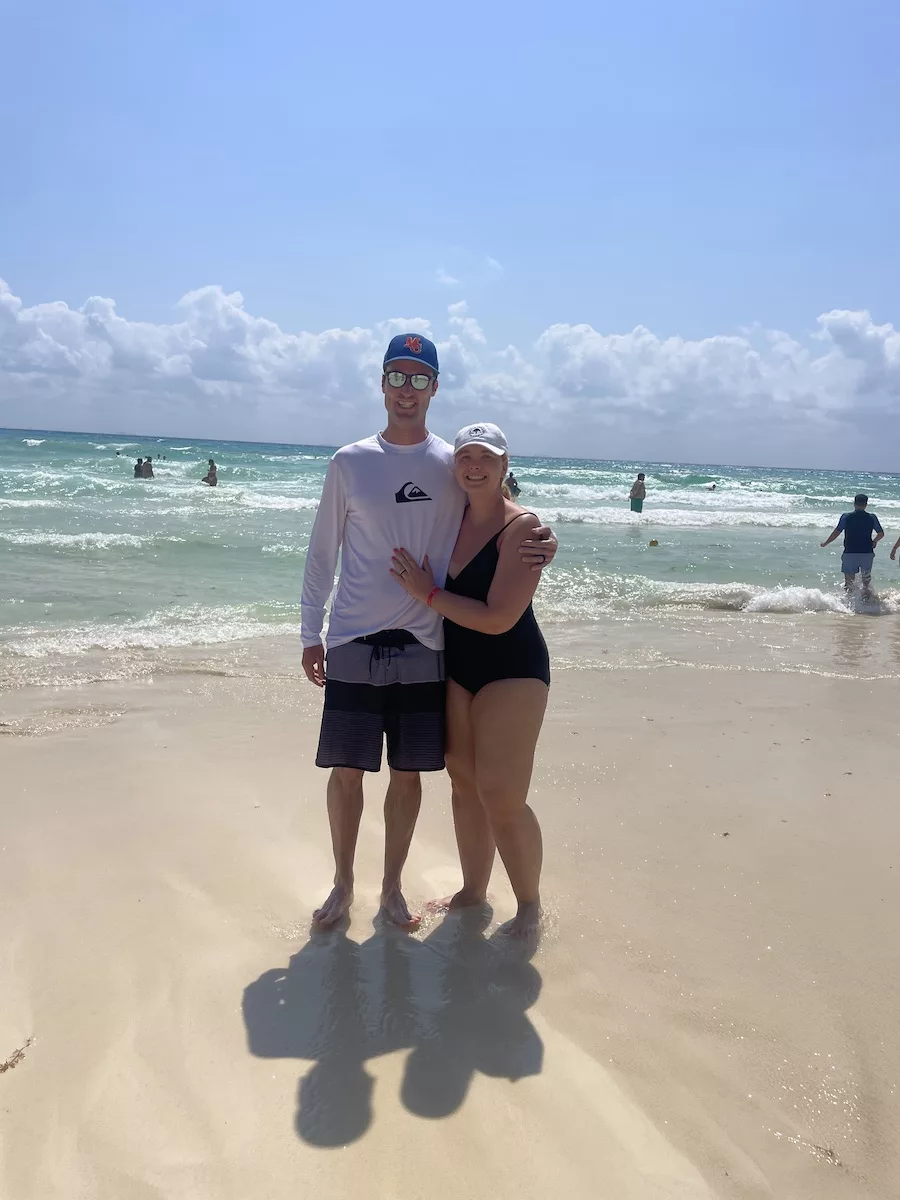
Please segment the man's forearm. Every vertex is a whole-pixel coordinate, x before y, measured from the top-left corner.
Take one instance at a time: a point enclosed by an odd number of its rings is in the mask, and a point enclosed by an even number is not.
[[[338,552],[329,545],[325,539],[319,538],[319,546],[310,545],[304,576],[301,598],[301,637],[304,648],[320,642],[324,621],[326,604],[334,586],[334,575]]]
[[[301,637],[304,648],[320,643],[326,605],[334,587],[335,573],[343,535],[347,506],[345,489],[336,461],[331,461],[307,549],[301,596]]]
[[[324,624],[324,618],[325,612],[324,607],[308,604],[301,604],[301,642],[304,649],[321,644],[322,640],[321,635]]]

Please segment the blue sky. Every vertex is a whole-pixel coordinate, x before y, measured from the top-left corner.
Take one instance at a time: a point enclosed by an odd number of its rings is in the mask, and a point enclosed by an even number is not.
[[[291,332],[368,327],[401,315],[439,323],[448,305],[465,299],[493,347],[531,348],[550,326],[586,324],[607,335],[646,326],[659,338],[706,339],[756,325],[804,339],[829,310],[868,310],[876,324],[898,321],[897,269],[900,264],[899,7],[888,3],[709,2],[622,4],[453,3],[398,13],[370,4],[156,2],[64,4],[56,1],[7,11],[0,145],[0,275],[26,307],[60,301],[77,310],[92,294],[111,298],[130,322],[165,323],[182,295],[210,283],[241,294],[247,309]]]

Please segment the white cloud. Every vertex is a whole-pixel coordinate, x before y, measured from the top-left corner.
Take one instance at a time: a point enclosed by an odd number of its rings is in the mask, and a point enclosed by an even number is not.
[[[460,284],[460,280],[446,272],[443,267],[438,267],[436,274],[436,282],[442,285],[451,286]]]
[[[468,315],[468,305],[464,300],[450,305],[447,310],[450,324],[460,331],[460,336],[469,340],[482,344],[486,344],[486,339],[480,325],[476,319]]]
[[[443,326],[421,317],[391,318],[370,327],[291,333],[245,309],[242,296],[211,285],[190,292],[178,303],[172,323],[154,324],[120,317],[112,300],[92,296],[79,310],[58,301],[27,307],[0,281],[0,425],[335,443],[365,435],[381,420],[380,365],[385,344],[394,333],[407,329],[436,337],[442,360],[441,386],[432,410],[434,428],[447,435],[468,420],[496,420],[520,452],[690,461],[836,465],[900,470],[900,333],[890,324],[876,324],[867,311],[834,311],[821,315],[806,336],[758,328],[700,339],[662,338],[640,326],[626,333],[602,333],[585,324],[549,326],[532,346],[492,350],[481,326],[464,301],[449,306]]]
[[[489,273],[489,274],[498,279],[504,272],[503,266],[494,258],[490,256],[486,256],[485,263]]]

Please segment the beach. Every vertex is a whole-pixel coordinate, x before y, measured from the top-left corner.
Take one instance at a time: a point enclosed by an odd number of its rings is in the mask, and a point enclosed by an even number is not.
[[[748,650],[715,665],[609,666],[553,642],[555,677],[532,793],[544,829],[546,930],[535,955],[505,945],[496,928],[515,911],[502,867],[494,869],[491,924],[429,915],[411,937],[378,924],[383,776],[370,779],[357,861],[357,900],[346,932],[310,936],[309,915],[331,884],[323,773],[312,766],[320,699],[281,638],[246,643],[226,663],[205,652],[145,658],[143,671],[110,672],[83,662],[79,679],[23,681],[3,694],[0,979],[1,1194],[11,1200],[278,1200],[303,1194],[426,1197],[798,1198],[872,1200],[895,1196],[900,1160],[900,863],[897,859],[895,645],[891,619],[877,621],[881,670],[842,672],[847,640],[823,669],[782,669]],[[446,775],[430,776],[403,884],[417,909],[458,884]]]
[[[877,554],[874,601],[842,594],[836,553],[818,547],[858,485],[869,487],[892,544],[900,511],[900,478],[809,471],[649,464],[645,512],[630,514],[625,497],[638,464],[516,459],[524,500],[557,529],[561,548],[535,599],[552,655],[553,683],[531,797],[544,829],[544,932],[536,951],[511,946],[499,930],[515,909],[502,866],[495,867],[490,914],[435,916],[425,905],[459,886],[446,775],[431,775],[403,883],[410,904],[427,915],[412,936],[385,927],[378,916],[384,775],[370,779],[357,859],[357,899],[348,929],[311,934],[310,914],[330,890],[332,864],[321,773],[313,765],[322,697],[300,672],[298,593],[328,448],[197,442],[0,430],[0,904],[0,1194],[7,1200],[280,1200],[299,1195],[508,1198],[888,1200],[900,1175],[900,896],[896,788],[900,589],[884,548]],[[153,452],[157,478],[134,481],[131,457]],[[220,465],[216,491],[198,483],[209,456]]]

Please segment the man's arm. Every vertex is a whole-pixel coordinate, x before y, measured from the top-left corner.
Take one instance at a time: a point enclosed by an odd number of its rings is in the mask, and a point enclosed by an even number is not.
[[[874,528],[876,532],[876,535],[873,540],[873,550],[884,536],[884,531],[877,517],[873,513]]]
[[[890,557],[893,561],[895,559],[898,548],[900,548],[900,537],[894,545],[890,552]]]
[[[341,469],[333,458],[328,469],[306,556],[301,599],[301,632],[304,670],[311,682],[321,687],[325,684],[324,661],[324,649],[321,638],[326,604],[333,588],[335,571],[343,535],[347,509],[346,491]]]
[[[846,523],[846,514],[842,514],[837,525],[830,535],[827,540],[821,543],[822,548],[826,547],[830,544],[844,531]]]

